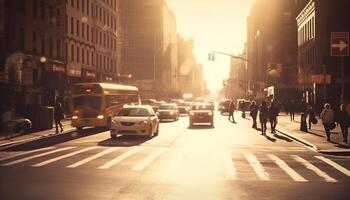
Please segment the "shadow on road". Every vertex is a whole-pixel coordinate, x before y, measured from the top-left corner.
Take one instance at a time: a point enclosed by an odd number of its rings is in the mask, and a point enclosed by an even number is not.
[[[292,142],[294,141],[289,138],[281,135],[275,134],[274,137],[278,139],[283,140],[287,142]]]
[[[265,135],[265,138],[268,140],[272,142],[276,142],[276,138],[271,137],[267,135]]]
[[[77,131],[55,135],[54,135],[40,139],[39,139],[21,144],[3,149],[3,151],[25,151],[38,149],[55,145],[69,141],[89,136],[103,132],[106,130],[99,128],[88,128],[78,132]]]
[[[195,125],[187,127],[187,129],[213,129],[216,127],[209,125]]]
[[[116,147],[125,147],[136,146],[148,141],[149,140],[153,138],[148,138],[144,136],[120,136],[116,138],[115,139],[111,138],[105,140],[98,143],[99,146]]]

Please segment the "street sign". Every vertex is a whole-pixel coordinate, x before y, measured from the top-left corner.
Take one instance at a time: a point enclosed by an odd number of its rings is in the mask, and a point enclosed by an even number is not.
[[[349,32],[332,32],[331,35],[331,56],[349,56]]]
[[[321,84],[325,83],[326,84],[330,84],[331,82],[331,75],[329,74],[313,74],[309,76],[309,78],[312,83]]]

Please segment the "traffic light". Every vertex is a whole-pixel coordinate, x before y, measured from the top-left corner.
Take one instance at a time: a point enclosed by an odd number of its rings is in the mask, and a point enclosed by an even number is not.
[[[215,61],[215,53],[208,53],[208,61]]]

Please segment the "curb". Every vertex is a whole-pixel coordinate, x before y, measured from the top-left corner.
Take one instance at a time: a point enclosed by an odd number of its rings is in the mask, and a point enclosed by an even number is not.
[[[64,131],[63,132],[58,134],[53,133],[45,134],[47,135],[38,136],[21,140],[9,142],[8,143],[0,144],[0,150],[6,149],[8,148],[15,147],[19,145],[24,144],[28,142],[30,142],[41,139],[49,138],[53,137],[60,136],[67,134],[69,134],[77,130],[75,129],[77,128],[73,128],[73,127],[69,129]]]
[[[305,140],[293,135],[294,134],[291,134],[286,131],[282,130],[278,128],[276,128],[277,131],[282,134],[302,144],[308,147],[317,152],[319,152],[320,151],[317,146]]]

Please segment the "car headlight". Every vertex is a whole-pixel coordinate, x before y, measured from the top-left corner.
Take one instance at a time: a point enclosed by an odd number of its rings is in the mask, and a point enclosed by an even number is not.
[[[175,112],[170,112],[170,115],[173,115],[174,113]]]
[[[102,115],[98,115],[97,118],[99,119],[103,119],[105,117]]]
[[[78,119],[78,116],[74,115],[73,117],[72,115],[72,119]]]

